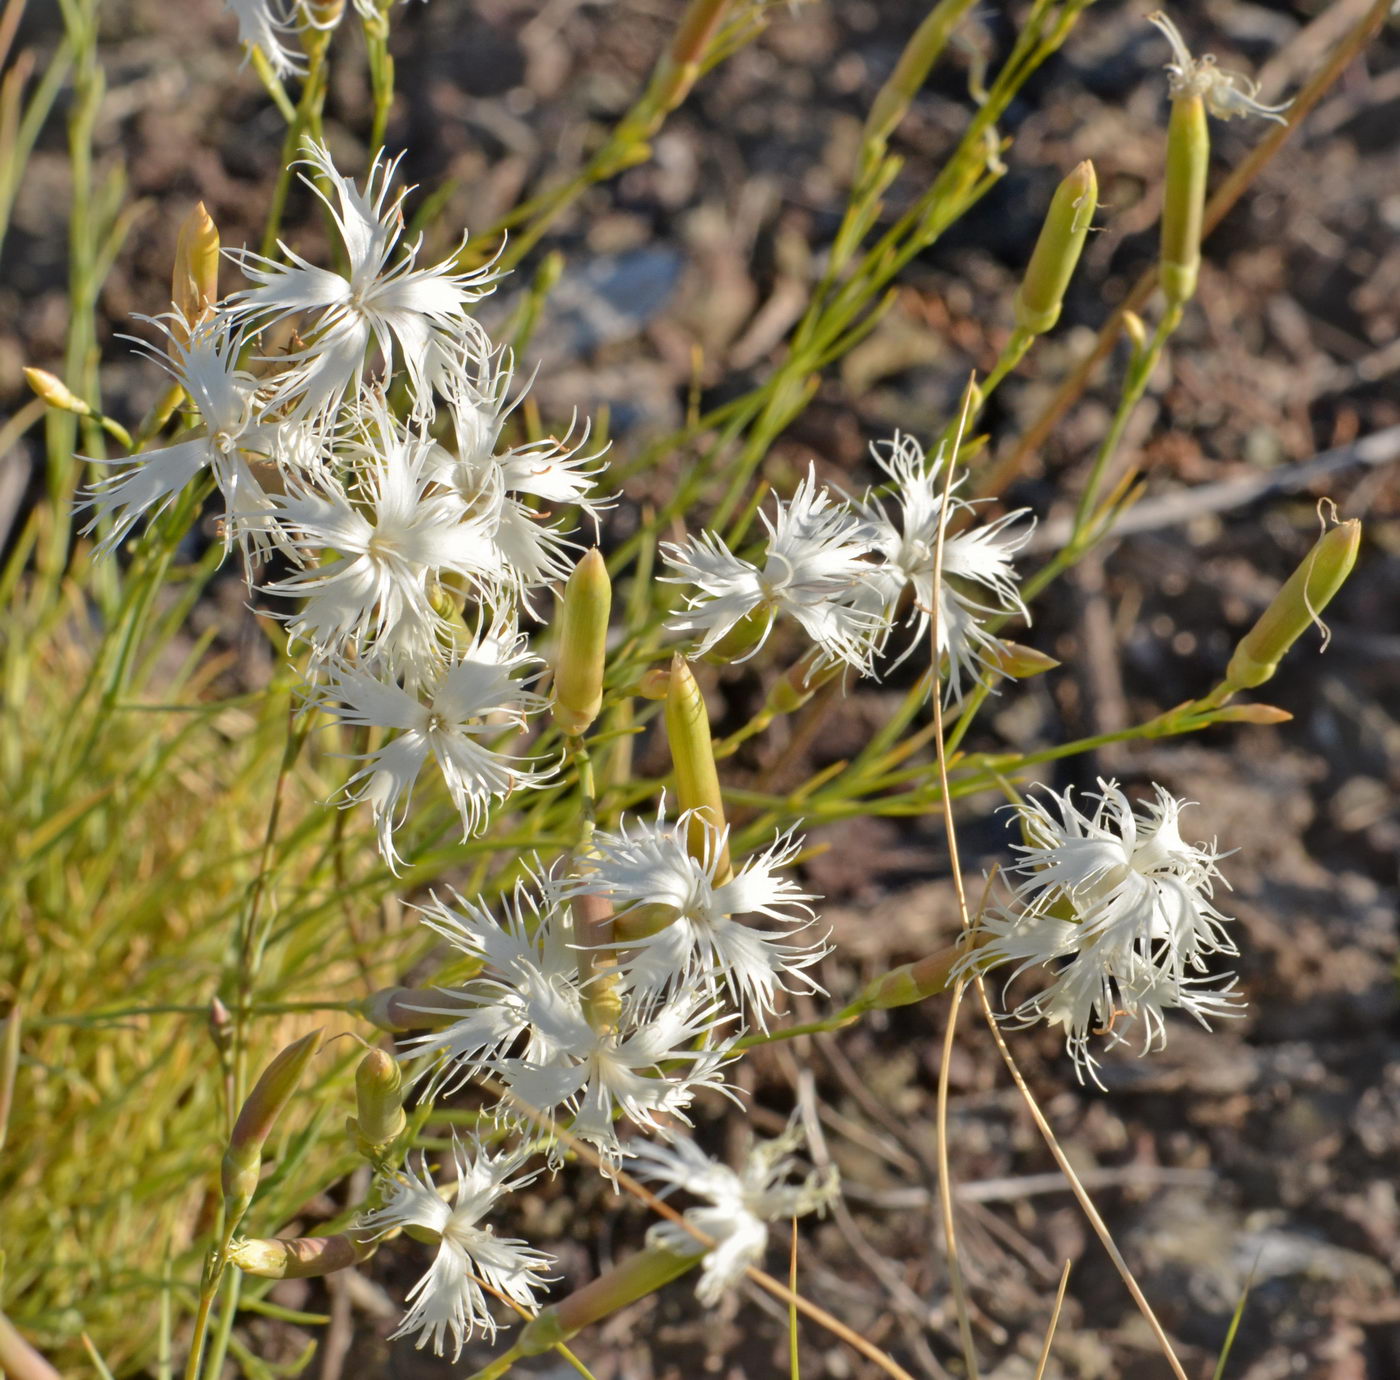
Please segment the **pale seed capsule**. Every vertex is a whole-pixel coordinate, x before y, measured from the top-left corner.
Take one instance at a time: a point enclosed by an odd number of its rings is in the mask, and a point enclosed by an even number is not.
[[[1334,526],[1320,537],[1249,632],[1240,641],[1228,665],[1225,681],[1233,689],[1253,688],[1271,679],[1279,662],[1310,624],[1318,623],[1320,613],[1339,590],[1356,562],[1361,535],[1360,520],[1352,519]]]
[[[553,709],[555,721],[566,736],[576,737],[584,733],[596,718],[602,704],[607,634],[611,608],[611,584],[604,560],[596,547],[583,556],[567,582],[560,610],[560,634]]]
[[[322,1045],[323,1029],[317,1029],[284,1049],[272,1060],[245,1101],[236,1121],[222,1162],[221,1183],[227,1211],[227,1224],[230,1231],[244,1215],[258,1186],[263,1146],[275,1123],[293,1094],[307,1066]]]
[[[1083,249],[1097,204],[1097,181],[1092,163],[1086,159],[1068,174],[1057,188],[1014,303],[1016,325],[1023,331],[1035,335],[1050,331],[1058,320],[1064,295]]]

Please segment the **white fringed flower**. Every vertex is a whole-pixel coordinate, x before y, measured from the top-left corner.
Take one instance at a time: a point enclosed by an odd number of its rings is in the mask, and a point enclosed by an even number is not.
[[[791,1153],[803,1143],[802,1127],[793,1126],[775,1140],[755,1142],[739,1173],[705,1155],[691,1139],[679,1138],[670,1146],[644,1144],[628,1148],[643,1178],[706,1199],[708,1204],[687,1209],[683,1219],[715,1241],[714,1248],[704,1246],[678,1223],[662,1222],[652,1227],[647,1236],[650,1243],[683,1255],[706,1254],[696,1296],[710,1307],[742,1279],[747,1268],[760,1263],[768,1241],[768,1224],[826,1210],[839,1191],[836,1167],[810,1174],[797,1184],[788,1181],[796,1165]]]
[[[457,1359],[465,1342],[479,1331],[494,1339],[497,1329],[483,1284],[528,1309],[535,1307],[535,1291],[544,1286],[543,1272],[555,1263],[553,1258],[528,1246],[523,1240],[497,1237],[489,1226],[479,1225],[501,1197],[532,1182],[539,1171],[517,1174],[528,1153],[519,1151],[494,1156],[473,1140],[470,1152],[454,1136],[452,1153],[456,1174],[454,1201],[450,1204],[438,1193],[425,1162],[419,1175],[407,1164],[392,1184],[386,1205],[367,1214],[362,1225],[373,1236],[410,1225],[437,1233],[440,1239],[433,1265],[406,1296],[410,1308],[393,1337],[417,1333],[419,1349],[431,1342],[434,1352],[442,1356],[450,1333],[452,1360]]]
[[[1213,888],[1220,877],[1214,845],[1187,845],[1178,830],[1182,803],[1157,785],[1155,799],[1136,811],[1115,783],[1100,780],[1093,813],[1080,811],[1067,791],[1015,807],[1028,841],[1013,848],[1022,856],[1007,872],[1015,881],[1013,905],[984,917],[981,927],[991,940],[963,960],[962,973],[1014,964],[1010,981],[1028,968],[1044,965],[1053,976],[1047,988],[1009,1013],[1019,1023],[1045,1022],[1063,1027],[1079,1075],[1097,1076],[1088,1045],[1090,1034],[1108,1035],[1112,1044],[1125,1040],[1124,1025],[1141,1021],[1143,1054],[1165,1043],[1164,1011],[1179,1007],[1207,1026],[1211,1018],[1241,1014],[1232,978],[1207,978],[1209,956],[1238,953],[1224,927],[1230,922],[1212,903]]]
[[[395,735],[374,750],[345,785],[350,801],[369,800],[373,808],[381,854],[395,871],[402,861],[394,845],[394,832],[406,816],[414,785],[430,757],[435,761],[461,819],[464,839],[480,833],[488,822],[492,806],[517,790],[541,786],[552,774],[487,745],[510,727],[524,729],[529,715],[543,711],[547,701],[524,688],[522,675],[541,664],[527,651],[524,636],[498,629],[477,639],[407,688],[370,670],[340,661],[326,664],[320,696],[346,724],[391,730]]]
[[[525,600],[534,589],[566,578],[573,565],[573,545],[542,503],[577,507],[595,521],[604,502],[589,496],[602,469],[599,452],[587,453],[587,427],[580,437],[544,438],[501,448],[505,423],[524,393],[509,398],[514,366],[510,351],[481,348],[482,343],[468,338],[438,372],[437,387],[446,402],[453,435],[453,451],[439,445],[434,451],[436,481],[457,494],[467,512],[487,514],[501,569],[506,572],[516,593]]]
[[[1166,65],[1172,95],[1199,96],[1210,114],[1224,120],[1252,115],[1286,125],[1284,115],[1292,101],[1268,107],[1257,100],[1258,84],[1244,74],[1219,68],[1213,55],[1207,54],[1198,60],[1193,58],[1174,22],[1160,11],[1148,16],[1148,21],[1160,30],[1171,45],[1173,60]]]
[[[706,531],[682,544],[664,543],[661,554],[677,574],[661,577],[669,582],[694,585],[698,591],[688,596],[686,611],[669,620],[669,629],[702,634],[696,655],[704,655],[740,624],[753,625],[753,646],[745,651],[750,656],[765,642],[775,619],[782,613],[797,620],[829,661],[841,660],[866,674],[888,626],[881,612],[857,605],[861,590],[877,573],[869,560],[873,537],[869,525],[817,483],[811,469],[789,502],[779,501],[775,518],[759,513],[770,538],[762,567],[733,554],[718,536]]]
[[[237,20],[239,41],[248,49],[257,48],[264,54],[277,76],[305,73],[305,58],[295,46],[296,30],[290,7],[285,0],[224,0],[225,7]]]
[[[277,388],[276,401],[289,404],[297,415],[316,415],[333,409],[361,378],[370,344],[377,344],[389,373],[397,356],[405,369],[416,401],[426,407],[434,372],[462,338],[480,330],[465,314],[467,307],[487,293],[495,276],[489,268],[467,273],[455,272],[450,260],[421,270],[414,266],[421,240],[402,248],[402,257],[391,267],[388,262],[399,246],[405,188],[390,197],[390,184],[399,162],[375,157],[363,191],[337,172],[326,147],[308,140],[304,162],[334,190],[329,197],[312,178],[302,178],[325,203],[337,227],[349,261],[349,276],[315,266],[283,245],[286,264],[245,249],[228,252],[255,285],[231,296],[228,309],[241,321],[263,325],[305,313],[318,314],[306,331],[307,346],[280,361],[289,366]]]
[[[348,480],[339,483],[328,476],[316,484],[289,478],[287,494],[275,500],[278,518],[294,536],[305,567],[266,589],[271,594],[305,600],[299,612],[288,616],[291,636],[307,641],[318,660],[353,652],[362,660],[385,662],[400,674],[428,678],[453,641],[454,629],[433,605],[442,575],[455,575],[468,586],[489,593],[504,582],[488,514],[467,514],[457,496],[434,482],[433,440],[424,430],[397,422],[380,401],[367,400],[361,410],[358,439],[343,444],[337,453],[351,462]]]
[[[208,470],[221,492],[227,509],[225,530],[227,543],[239,542],[247,556],[281,540],[272,515],[272,501],[250,466],[250,461],[275,460],[283,446],[282,427],[264,419],[258,404],[256,380],[236,366],[241,343],[228,317],[219,314],[193,327],[176,314],[162,319],[142,318],[165,333],[169,340],[169,356],[143,344],[140,348],[162,366],[183,388],[204,422],[199,436],[128,458],[119,471],[98,480],[85,493],[97,516],[88,531],[105,515],[114,518],[101,546],[105,552],[120,543],[139,519],[151,520],[163,512],[197,475]]]
[[[1034,524],[1025,522],[1025,509],[1010,513],[983,527],[967,527],[956,533],[945,532],[955,515],[970,520],[976,512],[970,504],[952,497],[944,504],[944,456],[941,450],[929,464],[923,450],[912,437],[897,433],[891,441],[871,447],[872,456],[891,479],[897,514],[891,518],[882,500],[867,494],[859,510],[872,529],[872,544],[885,561],[865,597],[883,599],[886,617],[893,618],[905,589],[912,589],[912,607],[905,623],[915,631],[900,660],[919,647],[928,630],[933,609],[936,556],[940,531],[944,532],[938,607],[938,652],[947,662],[947,688],[950,699],[961,697],[964,680],[981,681],[1002,644],[983,626],[986,620],[999,617],[1030,617],[1018,591],[1012,558],[1028,538]]]
[[[655,823],[594,834],[586,869],[560,883],[565,895],[598,894],[611,899],[621,926],[642,907],[659,909],[661,929],[621,944],[629,983],[644,997],[658,997],[706,983],[727,988],[732,999],[762,1027],[793,979],[804,992],[822,991],[806,971],[829,951],[825,943],[791,943],[791,934],[813,924],[812,897],[780,872],[802,848],[791,833],[778,837],[767,850],[745,861],[734,875],[721,882],[718,873],[728,834],[718,835],[706,820],[704,859],[692,858],[685,842],[692,812],[668,823],[663,806]],[[792,928],[769,930],[751,928],[734,917],[757,914]]]
[[[477,906],[458,911],[438,901],[424,913],[427,923],[462,952],[486,962],[483,973],[456,989],[444,989],[448,1001],[436,1011],[459,1019],[410,1041],[408,1053],[428,1056],[418,1076],[428,1078],[433,1091],[450,1090],[485,1072],[499,1080],[511,1094],[546,1119],[564,1119],[573,1135],[593,1145],[609,1165],[622,1154],[615,1123],[619,1115],[665,1138],[671,1134],[670,1119],[682,1121],[697,1089],[708,1086],[724,1093],[722,1068],[734,1055],[718,1034],[726,1020],[714,998],[702,988],[656,1002],[630,988],[623,973],[585,979],[580,976],[567,906],[553,884],[544,884],[537,895],[518,887],[501,934],[490,935],[491,916]],[[529,1114],[508,1097],[496,1107],[501,1121],[524,1128],[532,1124]]]

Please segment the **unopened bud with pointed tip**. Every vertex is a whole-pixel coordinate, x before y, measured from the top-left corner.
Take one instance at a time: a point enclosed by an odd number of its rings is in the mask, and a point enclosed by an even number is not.
[[[575,738],[585,732],[596,718],[602,704],[607,635],[611,608],[611,584],[605,563],[597,547],[592,549],[580,560],[567,582],[560,610],[560,634],[554,682],[554,718],[562,733]]]
[[[377,1248],[378,1241],[362,1239],[346,1234],[332,1236],[283,1239],[239,1239],[229,1249],[228,1261],[247,1274],[263,1278],[281,1279],[321,1277],[362,1262]]]
[[[182,223],[179,231],[172,275],[172,299],[176,312],[174,330],[182,335],[186,327],[193,327],[217,301],[220,248],[219,232],[203,201],[197,203]]]
[[[93,415],[91,406],[73,393],[63,381],[49,371],[30,366],[22,370],[25,379],[31,390],[49,406],[84,417]]]
[[[308,1065],[321,1046],[324,1031],[317,1029],[284,1049],[271,1061],[246,1099],[236,1121],[222,1162],[221,1183],[226,1205],[226,1223],[230,1231],[244,1215],[258,1185],[263,1147],[277,1120],[291,1098]]]
[[[1048,331],[1058,322],[1065,293],[1084,246],[1097,205],[1097,182],[1093,164],[1085,159],[1063,179],[1055,193],[1014,303],[1016,325],[1023,331],[1036,336]]]
[[[668,696],[670,685],[670,668],[651,668],[639,678],[634,691],[643,698],[655,701],[664,701]]]
[[[1259,703],[1255,704],[1234,705],[1211,711],[1212,720],[1216,722],[1235,722],[1259,725],[1274,725],[1290,721],[1294,716],[1289,712],[1277,706]]]
[[[717,879],[723,883],[731,874],[722,797],[714,753],[707,705],[688,662],[678,653],[673,659],[664,718],[674,769],[679,811],[694,812],[687,825],[687,851],[702,863],[713,857],[716,845],[720,851],[716,868]]]
[[[1254,688],[1272,678],[1282,658],[1310,624],[1320,624],[1320,613],[1340,589],[1355,564],[1361,537],[1361,523],[1353,518],[1335,525],[1321,536],[1255,624],[1238,645],[1227,667],[1225,682],[1232,690]]]
[[[379,1029],[393,1033],[414,1029],[442,1027],[454,1023],[476,1007],[477,1003],[454,996],[449,990],[434,988],[391,987],[374,992],[358,1004],[359,1013]]]
[[[967,951],[964,945],[952,945],[947,948],[917,961],[900,966],[873,980],[856,1003],[865,1010],[883,1010],[915,1003],[948,990],[954,968]]]
[[[383,1159],[386,1151],[406,1131],[407,1119],[403,1107],[404,1078],[399,1062],[382,1049],[370,1048],[360,1061],[356,1071],[357,1110],[352,1125],[354,1138],[361,1153],[371,1160]]]
[[[1062,663],[1046,654],[1035,649],[1010,641],[1001,641],[991,656],[991,662],[1002,675],[1014,679],[1027,679],[1058,668]]]

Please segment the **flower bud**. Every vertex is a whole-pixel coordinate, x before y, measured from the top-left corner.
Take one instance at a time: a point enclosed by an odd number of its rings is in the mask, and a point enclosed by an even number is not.
[[[1058,668],[1062,663],[1042,652],[1011,641],[1002,641],[989,657],[990,664],[1004,676],[1014,679],[1027,679]]]
[[[669,694],[671,673],[669,668],[652,668],[641,676],[634,691],[643,698],[655,701],[665,700]]]
[[[1093,164],[1086,159],[1067,175],[1056,190],[1014,303],[1016,324],[1022,331],[1035,335],[1049,331],[1058,320],[1064,295],[1081,254],[1097,206],[1097,183]]]
[[[679,653],[672,660],[670,684],[664,711],[666,732],[673,761],[679,810],[696,812],[687,824],[687,851],[703,863],[709,855],[711,836],[719,844],[720,852],[715,875],[723,883],[731,874],[727,842],[722,838],[725,820],[706,703],[687,661]],[[713,835],[704,826],[708,822]]]
[[[923,85],[934,63],[945,47],[954,29],[968,9],[967,0],[942,0],[933,6],[906,45],[889,77],[875,98],[865,123],[864,142],[883,146],[900,122],[913,99]]]
[[[403,1074],[399,1062],[382,1049],[371,1048],[360,1061],[356,1071],[357,1113],[350,1125],[359,1151],[372,1161],[384,1158],[385,1152],[406,1130],[407,1120],[403,1107]]]
[[[392,1033],[413,1029],[432,1028],[451,1024],[474,1008],[474,1003],[463,1000],[447,990],[435,988],[392,987],[376,991],[359,1003],[359,1013],[377,1028]]]
[[[1169,306],[1178,307],[1194,296],[1198,272],[1210,149],[1205,106],[1200,95],[1185,92],[1173,100],[1168,131],[1164,201],[1161,225],[1160,278]]]
[[[217,301],[220,238],[218,230],[202,201],[197,203],[182,223],[178,235],[172,277],[172,299],[176,313],[174,328],[177,339],[187,339],[187,328],[194,326]]]
[[[558,726],[567,737],[578,737],[594,722],[602,704],[607,632],[611,608],[611,585],[605,563],[597,547],[592,549],[581,559],[567,582],[560,611],[560,637],[555,677],[553,715]]]
[[[675,109],[682,103],[701,73],[701,68],[730,0],[690,0],[670,49],[658,65],[649,95],[657,117]]]
[[[91,406],[71,392],[65,383],[49,371],[33,367],[25,367],[22,372],[31,390],[49,406],[84,417],[93,415]]]
[[[1211,711],[1211,717],[1213,722],[1237,722],[1258,725],[1274,725],[1289,721],[1295,716],[1280,707],[1260,703],[1255,704],[1234,705]]]
[[[568,1339],[584,1328],[661,1288],[698,1263],[703,1258],[704,1248],[697,1240],[695,1254],[684,1254],[657,1246],[649,1246],[570,1294],[563,1300],[538,1314],[520,1333],[516,1345],[519,1356],[538,1355]]]
[[[207,1019],[207,1029],[212,1042],[221,1055],[226,1054],[232,1045],[234,1032],[231,1013],[216,994],[210,1003]]]
[[[320,1277],[347,1268],[368,1258],[379,1244],[374,1240],[364,1240],[345,1234],[326,1237],[309,1237],[289,1239],[241,1239],[233,1243],[228,1254],[228,1261],[248,1275],[275,1279]]]
[[[1359,520],[1352,519],[1336,525],[1322,535],[1237,647],[1228,665],[1225,680],[1232,689],[1254,688],[1272,678],[1281,659],[1311,623],[1319,623],[1319,615],[1341,587],[1355,563],[1362,531]]]
[[[820,687],[843,672],[844,666],[838,661],[823,662],[819,649],[814,648],[780,677],[771,688],[766,699],[763,712],[774,716],[793,713],[807,703]]]
[[[866,1010],[880,1010],[912,1004],[947,990],[953,968],[966,951],[963,945],[952,945],[934,954],[896,968],[875,979],[868,985],[856,1004]]]
[[[1132,345],[1135,354],[1140,352],[1146,348],[1148,341],[1148,335],[1145,323],[1139,314],[1130,310],[1123,312],[1122,323],[1124,331]]]
[[[263,1146],[275,1123],[293,1094],[307,1066],[322,1045],[323,1029],[317,1029],[284,1049],[272,1060],[245,1101],[234,1126],[222,1164],[221,1183],[226,1205],[226,1225],[230,1231],[244,1215],[258,1185]]]

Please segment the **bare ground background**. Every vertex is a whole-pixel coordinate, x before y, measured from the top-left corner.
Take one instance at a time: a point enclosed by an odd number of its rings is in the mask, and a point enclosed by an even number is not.
[[[1100,754],[1046,778],[1057,784],[1157,780],[1199,804],[1187,824],[1226,846],[1250,1015],[1210,1035],[1176,1020],[1163,1055],[1106,1059],[1107,1093],[1080,1088],[1052,1035],[1016,1034],[1015,1052],[1194,1374],[1207,1375],[1241,1290],[1255,1281],[1229,1373],[1350,1380],[1400,1375],[1399,1024],[1395,979],[1400,811],[1400,473],[1392,462],[1343,464],[1323,483],[1182,518],[1150,506],[1160,497],[1261,473],[1287,486],[1294,465],[1400,424],[1400,68],[1394,27],[1343,80],[1208,244],[1199,295],[1125,445],[1151,473],[1147,529],[1112,543],[1042,601],[1026,640],[1062,659],[1065,669],[1002,697],[985,716],[980,742],[1028,748],[1128,724],[1209,688],[1237,638],[1314,538],[1321,493],[1367,525],[1358,571],[1331,611],[1332,647],[1296,652],[1264,697],[1293,711],[1294,722]],[[863,113],[925,8],[911,0],[836,0],[776,15],[768,35],[706,80],[656,142],[653,160],[587,196],[548,239],[569,265],[534,341],[545,415],[609,405],[620,455],[681,419],[699,345],[707,399],[722,400],[772,361],[835,227]],[[994,446],[1013,440],[1154,251],[1165,99],[1164,44],[1135,5],[1102,0],[1010,113],[1009,174],[980,207],[905,275],[902,299],[876,333],[830,374],[810,411],[776,447],[765,472],[780,484],[808,461],[853,487],[867,480],[865,445],[898,425],[926,438],[941,428],[970,368],[988,369],[1007,330],[1010,296],[1057,178],[1084,156],[1096,161],[1104,206],[1059,328],[1001,390],[987,420]],[[749,1116],[702,1108],[703,1137],[736,1149],[746,1120],[768,1132],[805,1104],[847,1184],[846,1210],[804,1231],[802,1289],[922,1375],[959,1372],[936,1202],[932,1101],[947,1005],[934,1001],[748,1059]],[[413,182],[455,181],[447,224],[485,225],[534,179],[575,165],[636,92],[680,9],[670,0],[434,0],[395,12],[400,99],[389,135]],[[200,197],[231,244],[257,241],[282,127],[233,47],[231,23],[211,0],[126,0],[107,6],[109,83],[98,136],[104,164],[123,163],[143,211],[104,291],[108,410],[137,417],[159,380],[109,335],[162,308],[178,219]],[[996,1377],[1031,1376],[1061,1262],[1075,1262],[1049,1375],[1086,1379],[1166,1375],[1141,1322],[1058,1177],[972,1009],[964,1011],[951,1077],[960,1223],[980,1345]],[[833,997],[948,940],[956,924],[940,821],[935,818],[840,827],[808,870],[839,944],[823,975]],[[577,1349],[600,1379],[785,1374],[785,1321],[756,1293],[703,1316],[683,1283],[580,1338]],[[62,350],[67,163],[57,122],[31,161],[0,279],[0,403],[21,402],[20,363],[54,364]],[[280,1301],[334,1313],[323,1376],[460,1375],[489,1353],[474,1345],[456,1369],[384,1340],[419,1258],[405,1242],[333,1286],[286,1284]],[[1189,42],[1262,76],[1268,99],[1289,94],[1358,4],[1217,2],[1176,9]],[[576,1284],[637,1245],[647,1224],[640,1210],[576,1173],[527,1194],[516,1223]],[[911,111],[896,140],[908,161],[888,200],[895,211],[933,176],[966,116],[969,53],[1003,54],[1012,30],[1000,5],[987,6]],[[1115,372],[1062,425],[1014,496],[1053,519],[1108,420]],[[854,750],[898,694],[898,683],[834,698],[787,761],[817,766]],[[367,94],[352,60],[341,64],[329,109],[339,148],[353,158]],[[977,878],[1005,847],[993,800],[964,811],[965,863]],[[259,656],[235,575],[199,616]],[[864,1375],[848,1351],[804,1331],[804,1377]],[[24,446],[0,463],[0,520],[28,503]],[[760,672],[721,680],[715,702],[737,717],[762,690]],[[1214,126],[1218,170],[1238,164],[1260,127]],[[254,1342],[272,1360],[300,1349],[295,1328],[259,1321]],[[788,745],[779,736],[739,764],[736,783],[770,773]],[[46,47],[58,20],[32,5],[18,46]],[[291,239],[314,251],[320,233],[301,200]],[[547,1357],[530,1374],[565,1374]]]

